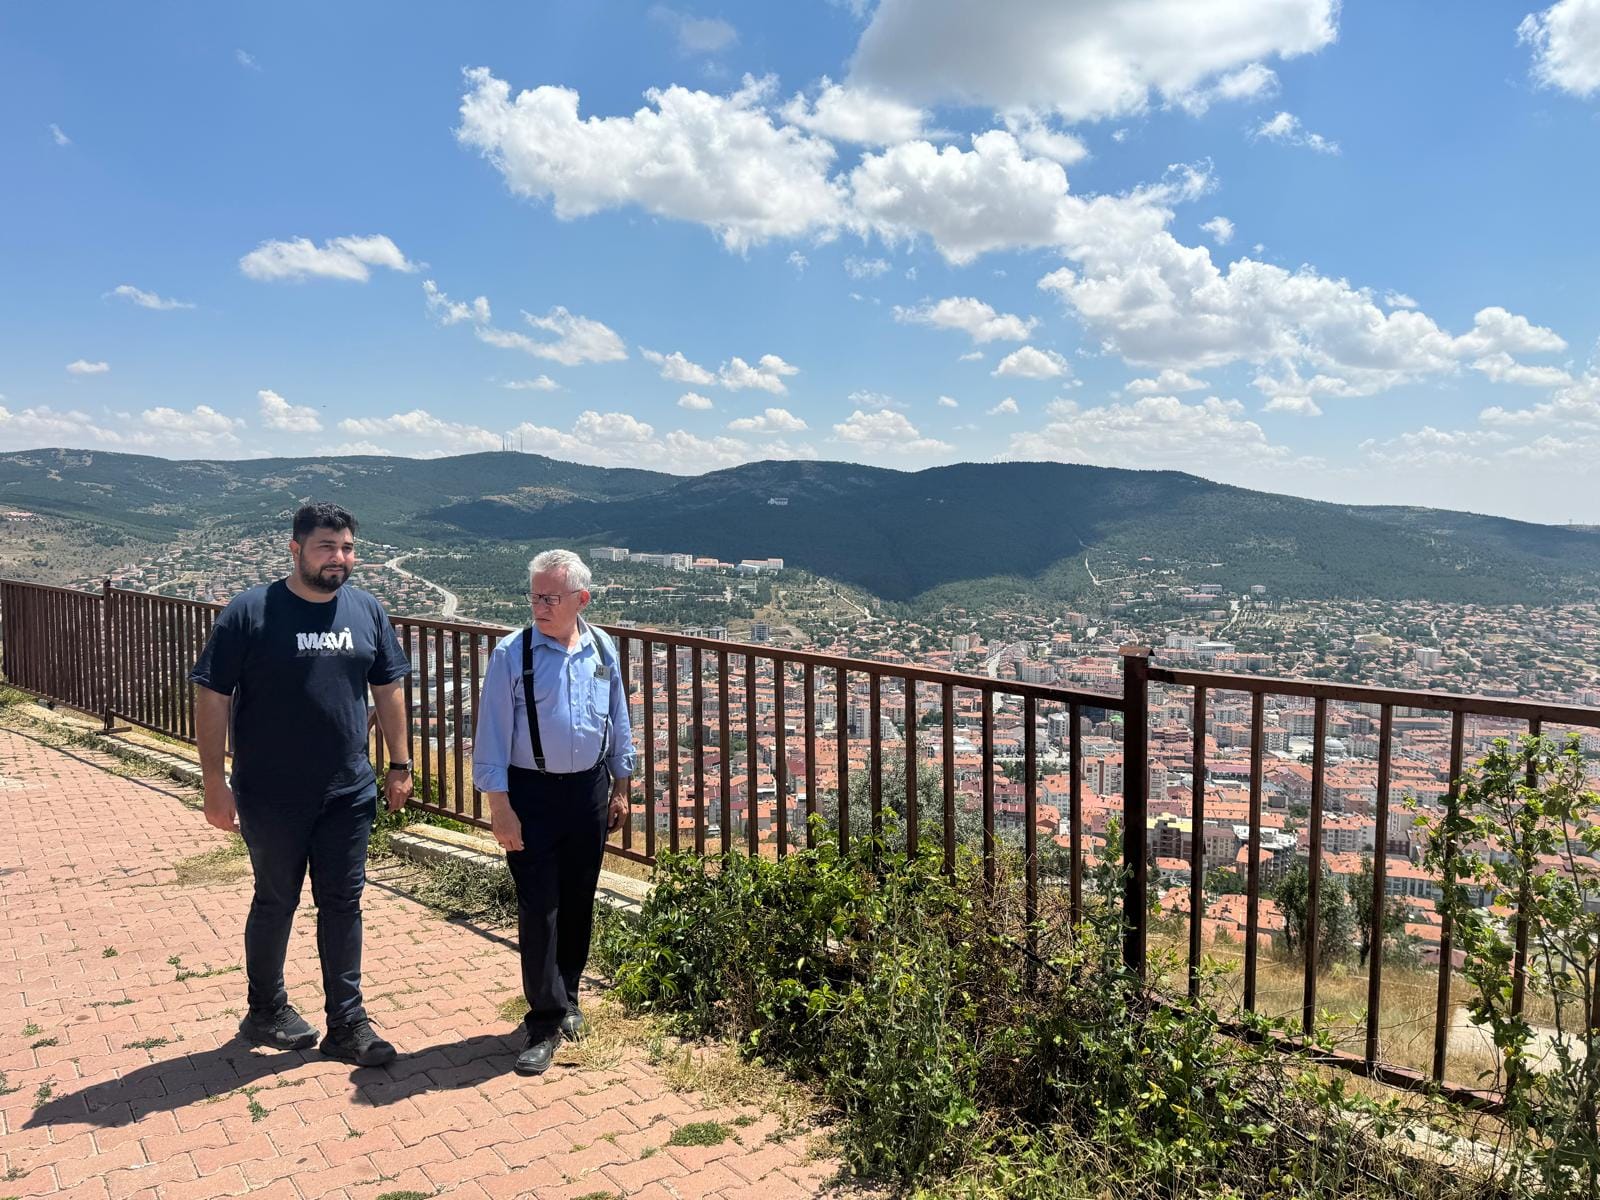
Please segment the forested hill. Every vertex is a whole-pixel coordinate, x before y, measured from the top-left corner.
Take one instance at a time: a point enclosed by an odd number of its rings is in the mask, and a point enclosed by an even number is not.
[[[774,556],[894,600],[977,591],[1002,580],[1007,587],[1060,598],[1091,585],[1082,562],[1176,567],[1237,588],[1263,583],[1276,595],[1544,604],[1600,591],[1600,533],[1587,529],[1538,525],[1457,512],[1323,503],[1220,485],[1187,474],[1048,463],[965,464],[907,472],[835,462],[761,462],[688,478],[642,470],[589,467],[528,454],[492,453],[424,460],[372,457],[173,462],[149,457],[66,450],[37,450],[0,455],[0,505],[76,519],[158,541],[199,527],[281,528],[295,505],[309,497],[335,499],[356,511],[368,536],[400,545],[470,545],[482,539],[620,545],[643,551],[684,551],[727,559]]]

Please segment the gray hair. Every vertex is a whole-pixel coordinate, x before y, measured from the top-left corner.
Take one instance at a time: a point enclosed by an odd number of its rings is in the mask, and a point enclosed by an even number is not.
[[[592,580],[591,570],[578,554],[564,549],[555,549],[539,553],[529,562],[529,578],[541,573],[558,570],[562,571],[568,588],[574,590],[589,590]]]

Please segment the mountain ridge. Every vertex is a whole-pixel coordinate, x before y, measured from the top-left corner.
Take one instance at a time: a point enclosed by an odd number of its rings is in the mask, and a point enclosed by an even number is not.
[[[48,449],[0,454],[0,503],[157,539],[211,525],[244,529],[280,527],[293,507],[310,496],[336,500],[357,512],[365,536],[408,546],[505,540],[626,545],[636,550],[687,551],[728,560],[774,556],[895,601],[957,599],[984,588],[1064,600],[1093,586],[1084,556],[1131,563],[1141,559],[1239,589],[1258,583],[1279,595],[1537,604],[1600,592],[1600,531],[1413,506],[1358,506],[1303,499],[1212,482],[1183,472],[1042,462],[962,463],[910,471],[840,462],[766,460],[687,477],[633,468],[594,467],[512,451],[414,460],[374,456],[175,461],[109,452]]]

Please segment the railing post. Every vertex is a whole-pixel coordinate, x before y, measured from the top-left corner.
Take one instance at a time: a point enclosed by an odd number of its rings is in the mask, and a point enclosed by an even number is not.
[[[1148,832],[1147,821],[1149,776],[1148,727],[1149,646],[1129,645],[1121,648],[1124,692],[1123,749],[1123,843],[1125,871],[1124,894],[1124,959],[1126,967],[1142,980],[1145,972],[1148,928]]]
[[[110,734],[114,727],[113,713],[115,692],[115,653],[112,612],[113,590],[111,578],[107,577],[103,579],[101,601],[101,663],[100,680],[101,684],[102,732]]]

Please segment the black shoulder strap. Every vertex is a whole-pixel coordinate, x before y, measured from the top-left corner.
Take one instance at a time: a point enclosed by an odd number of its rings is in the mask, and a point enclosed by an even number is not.
[[[532,753],[536,771],[546,771],[535,696],[532,651],[532,625],[522,630],[522,671],[525,705]]]

